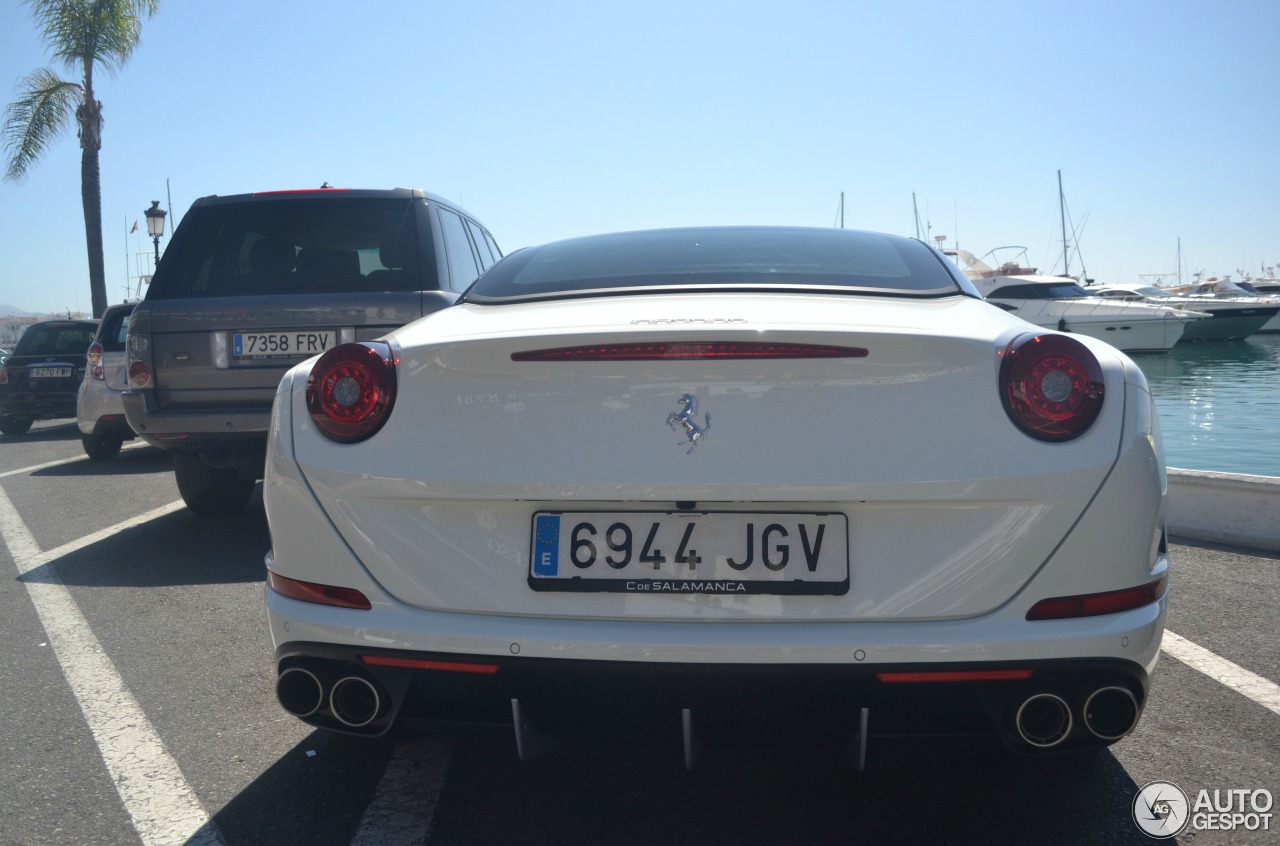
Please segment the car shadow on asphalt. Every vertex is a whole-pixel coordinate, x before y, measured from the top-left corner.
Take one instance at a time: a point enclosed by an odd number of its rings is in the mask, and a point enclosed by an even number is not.
[[[633,745],[568,743],[534,762],[517,761],[512,737],[499,731],[460,736],[434,814],[429,841],[434,846],[454,844],[508,846],[577,843],[647,846],[654,844],[775,844],[926,843],[971,844],[1150,843],[1133,822],[1132,805],[1138,786],[1109,751],[1084,760],[1018,759],[994,749],[893,743],[859,775],[834,750],[793,747],[712,749],[694,773],[683,771],[680,749]],[[228,846],[269,842],[348,845],[396,747],[388,740],[363,740],[317,730],[282,757],[217,813],[214,820]]]
[[[431,844],[552,844],[567,843],[654,844],[774,844],[927,843],[972,844],[1149,843],[1132,820],[1132,804],[1139,787],[1109,751],[1084,760],[1017,759],[998,749],[902,740],[873,744],[867,772],[857,774],[837,751],[838,743],[825,750],[805,747],[711,749],[693,773],[682,771],[679,748],[567,746],[531,763],[516,762],[510,739],[471,740],[459,744],[437,811]]]
[[[106,460],[96,461],[83,454],[80,460],[59,464],[34,471],[29,475],[36,477],[72,477],[114,475],[138,475],[173,471],[172,453],[150,446],[126,446],[120,453]]]
[[[367,808],[372,801],[396,745],[390,741],[358,738],[327,731],[315,731],[274,763],[211,818],[228,846],[252,846],[270,843],[294,843],[312,846],[349,846]]]
[[[21,578],[25,581],[44,581],[52,574],[64,584],[78,586],[140,587],[261,582],[265,579],[264,556],[271,545],[259,492],[255,493],[248,506],[236,514],[221,516],[198,515],[184,508],[122,531],[34,568]]]
[[[26,433],[19,435],[0,435],[0,444],[15,443],[79,441],[80,435],[77,423],[73,421],[51,425],[42,426],[38,424]]]

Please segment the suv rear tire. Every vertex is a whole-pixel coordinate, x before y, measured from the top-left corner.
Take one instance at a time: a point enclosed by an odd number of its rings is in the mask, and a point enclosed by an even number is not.
[[[178,489],[187,507],[200,514],[229,514],[240,510],[246,505],[254,490],[256,480],[229,469],[211,467],[197,456],[184,453],[174,453],[175,474]]]
[[[123,439],[117,436],[105,435],[90,435],[82,434],[81,438],[84,451],[90,459],[97,461],[107,460],[119,453],[122,447]]]
[[[29,431],[33,424],[33,420],[16,418],[4,415],[0,415],[0,433],[11,436],[22,435]]]

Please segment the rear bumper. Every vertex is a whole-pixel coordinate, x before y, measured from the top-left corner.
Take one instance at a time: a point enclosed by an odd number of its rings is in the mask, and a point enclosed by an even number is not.
[[[156,410],[145,393],[132,391],[122,394],[124,410],[129,426],[149,444],[171,451],[197,453],[210,465],[233,467],[261,475],[266,449],[267,433],[270,423],[270,411],[234,412],[221,411],[195,412],[187,411],[175,413]]]
[[[1098,658],[1003,662],[880,664],[707,664],[525,659],[508,654],[479,660],[474,655],[346,648],[314,643],[289,643],[276,650],[278,672],[285,675],[279,697],[286,708],[312,726],[365,736],[383,735],[394,727],[512,726],[515,700],[528,727],[550,737],[680,737],[683,719],[693,720],[699,739],[714,743],[823,742],[857,732],[862,709],[868,711],[868,737],[924,736],[995,737],[1019,752],[1062,751],[1109,744],[1132,729],[1132,724],[1116,728],[1085,717],[1096,691],[1121,689],[1132,695],[1135,725],[1147,697],[1149,674],[1141,665],[1125,660]],[[1019,711],[1029,700],[1054,697],[1070,716],[1057,739],[1045,746],[1028,742],[1018,728]],[[378,697],[368,724],[356,726],[338,720],[333,690],[354,685],[370,684]],[[894,676],[933,671],[979,674],[946,681]],[[317,680],[318,698],[292,698],[300,679]],[[377,665],[402,659],[436,662],[437,669],[414,669]]]

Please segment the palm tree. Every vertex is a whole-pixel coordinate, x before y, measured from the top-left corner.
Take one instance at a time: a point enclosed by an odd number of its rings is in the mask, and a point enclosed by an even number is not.
[[[38,69],[19,82],[19,97],[7,107],[2,137],[8,159],[6,179],[19,183],[51,144],[65,132],[74,116],[81,148],[81,187],[86,235],[93,316],[100,317],[107,305],[102,226],[99,154],[103,121],[101,102],[96,99],[93,87],[94,67],[99,65],[112,74],[124,66],[139,42],[142,17],[156,14],[160,0],[29,0],[29,7],[55,59],[83,76],[79,82],[63,80],[49,68]]]

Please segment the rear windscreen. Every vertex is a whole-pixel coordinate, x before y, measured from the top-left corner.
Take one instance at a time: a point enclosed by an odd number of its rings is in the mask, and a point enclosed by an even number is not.
[[[918,241],[875,233],[830,229],[744,227],[644,231],[585,237],[522,250],[505,258],[470,288],[464,299],[476,302],[576,294],[616,292],[620,289],[655,288],[810,288],[870,293],[959,294],[960,286],[933,251]]]
[[[15,355],[83,356],[94,339],[97,326],[90,324],[67,323],[69,324],[36,324],[29,327],[18,341],[13,353]]]
[[[104,316],[97,336],[104,352],[124,352],[128,328],[128,319],[132,313],[132,307],[108,312]]]
[[[194,208],[183,221],[147,293],[147,299],[333,292],[412,291],[437,288],[433,267],[425,275],[420,266],[414,200],[407,198],[369,198],[329,197],[306,199],[278,199],[207,205]]]

